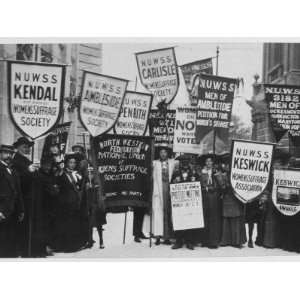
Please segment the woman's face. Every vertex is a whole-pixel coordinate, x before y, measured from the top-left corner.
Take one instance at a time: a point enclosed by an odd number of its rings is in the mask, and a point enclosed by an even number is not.
[[[69,159],[66,164],[67,168],[71,170],[74,170],[76,167],[76,161],[73,157],[72,159]]]
[[[211,169],[213,166],[213,162],[211,158],[207,158],[205,162],[206,167],[209,169]]]

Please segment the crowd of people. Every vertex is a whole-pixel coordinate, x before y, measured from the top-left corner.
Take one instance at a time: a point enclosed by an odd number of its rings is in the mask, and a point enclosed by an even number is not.
[[[268,248],[278,248],[290,251],[300,252],[300,216],[284,216],[274,206],[271,197],[273,179],[271,174],[269,185],[262,195],[250,203],[244,204],[234,195],[229,178],[230,153],[218,156],[211,154],[199,156],[183,154],[174,159],[169,147],[158,147],[153,165],[153,186],[151,208],[133,208],[134,214],[133,233],[135,242],[140,243],[142,239],[147,239],[143,232],[144,216],[151,211],[152,225],[151,233],[157,247],[161,244],[169,245],[175,250],[184,247],[191,250],[199,246],[213,249],[229,246],[241,249],[247,244],[250,248],[254,248],[253,237],[253,230],[256,223],[257,229],[256,245]],[[81,145],[74,145],[71,152],[62,157],[56,145],[43,155],[39,164],[33,163],[28,156],[34,143],[22,136],[12,145],[0,145],[0,257],[44,257],[53,255],[53,252],[74,252],[94,246],[93,229],[96,228],[99,236],[99,248],[104,248],[103,235],[103,226],[106,222],[106,214],[104,202],[104,194],[100,179],[95,168],[91,168],[84,149]],[[170,191],[170,183],[200,181],[203,204],[204,228],[173,231]],[[272,170],[284,168],[292,164],[289,155],[277,149],[274,155]],[[248,224],[248,238],[246,232],[246,224]]]

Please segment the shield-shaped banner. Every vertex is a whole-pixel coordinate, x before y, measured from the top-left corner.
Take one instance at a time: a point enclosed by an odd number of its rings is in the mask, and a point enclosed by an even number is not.
[[[142,84],[148,91],[154,95],[153,107],[157,108],[156,107],[157,104],[163,101],[169,105],[175,97],[177,93],[179,86],[179,80],[177,64],[176,59],[175,52],[173,47],[170,48],[166,48],[148,51],[144,52],[136,53],[136,58],[139,74],[140,79]]]
[[[232,140],[232,156],[230,177],[231,185],[235,194],[239,200],[245,203],[250,202],[262,194],[266,187],[269,181],[270,172],[272,160],[274,144],[258,142],[238,140]]]
[[[10,116],[15,126],[22,134],[34,139],[46,134],[56,125],[62,112],[64,92],[65,71],[65,67],[61,65],[40,63],[12,61],[8,61],[8,95]]]
[[[119,116],[128,82],[128,80],[118,78],[100,74],[86,71],[84,71],[79,113],[79,117],[83,125],[93,137],[103,134],[111,130],[115,124]]]
[[[284,215],[288,216],[292,216],[296,214],[300,211],[300,170],[282,169],[275,169],[274,172],[274,178],[272,194],[272,200],[276,208]]]
[[[147,127],[150,110],[152,102],[153,95],[151,94],[141,93],[133,91],[126,91],[125,97],[122,106],[120,114],[115,126],[115,130],[117,134],[143,136],[145,134]]]

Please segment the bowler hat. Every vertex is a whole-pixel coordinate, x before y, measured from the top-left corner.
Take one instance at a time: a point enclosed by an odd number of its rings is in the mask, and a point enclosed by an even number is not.
[[[16,148],[20,146],[21,145],[29,145],[27,146],[32,147],[34,144],[34,142],[29,140],[25,137],[21,137],[19,138],[18,138],[16,142],[13,145],[14,148]]]
[[[71,159],[75,159],[77,161],[78,156],[77,155],[76,153],[72,152],[68,153],[66,153],[64,159],[65,163],[66,162]]]
[[[0,145],[0,152],[5,152],[3,151],[8,152],[14,152],[14,147],[10,145],[7,145],[4,144]]]
[[[75,148],[80,148],[84,153],[85,151],[85,150],[83,146],[79,144],[74,144],[76,145],[73,145],[71,149],[72,149],[73,152]]]

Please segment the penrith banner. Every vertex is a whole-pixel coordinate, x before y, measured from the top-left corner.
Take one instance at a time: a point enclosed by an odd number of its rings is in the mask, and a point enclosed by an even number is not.
[[[232,108],[236,84],[236,79],[223,77],[204,74],[201,74],[197,83],[199,95],[198,93],[197,109],[198,108],[196,117],[197,121],[196,132],[196,139],[199,144],[205,136],[212,130],[215,130],[217,136],[227,145],[228,139],[228,134],[231,118]]]
[[[213,75],[213,69],[212,58],[208,58],[206,59],[200,60],[185,64],[180,66],[184,79],[187,89],[190,92],[192,89],[192,83],[195,76],[196,75],[202,73]]]
[[[94,137],[110,131],[114,126],[119,116],[124,98],[126,90],[128,84],[128,80],[126,80],[96,73],[84,71],[83,76],[83,80],[79,113],[79,117],[86,130]]]
[[[281,139],[287,131],[291,137],[300,137],[300,86],[279,85],[269,84],[264,84],[265,96],[268,106],[269,114],[274,134],[277,142]]]
[[[123,209],[129,206],[136,207],[148,207],[150,203],[151,180],[152,164],[152,137],[147,137],[105,134],[92,139],[95,153],[95,157],[96,161],[92,163],[97,166],[100,177],[102,181],[107,211],[111,211],[111,209]]]
[[[153,107],[156,107],[157,103],[164,102],[169,105],[173,100],[177,94],[179,86],[179,80],[177,64],[176,60],[175,51],[173,47],[167,48],[136,53],[136,58],[139,75],[142,84],[148,91],[154,95]]]
[[[131,91],[126,91],[125,97],[124,101],[122,105],[120,114],[115,126],[115,131],[117,134],[142,136],[145,135],[147,127],[149,115],[151,107],[153,95],[149,94]]]
[[[176,115],[174,135],[174,141],[173,152],[179,153],[180,152],[194,154],[198,154],[202,153],[203,149],[203,145],[198,144],[196,141],[196,119],[197,107],[178,107],[176,111]]]
[[[52,155],[51,151],[50,151],[53,146],[57,147],[57,150],[60,155],[64,155],[66,151],[67,142],[70,129],[71,125],[71,122],[65,122],[67,123],[60,124],[55,127],[47,136],[45,140],[42,153],[42,157],[50,155]]]
[[[296,214],[300,211],[300,170],[282,169],[274,169],[274,178],[272,194],[272,200],[276,208],[284,215],[288,216],[292,216]]]
[[[171,203],[172,209],[172,221],[174,230],[184,230],[189,229],[204,228],[204,223],[203,210],[201,188],[200,182],[185,182],[183,183],[170,184]]]
[[[15,126],[22,134],[34,139],[42,136],[49,132],[58,122],[62,113],[64,92],[65,74],[65,66],[54,64],[12,61],[8,61],[8,95],[10,116]]]
[[[152,110],[150,111],[149,120],[149,131],[151,136],[154,137],[154,144],[156,147],[161,146],[167,145],[171,149],[173,148],[174,136],[175,121],[176,115],[176,110],[167,110],[166,114],[164,115],[158,110]]]
[[[239,140],[232,140],[232,156],[230,177],[231,185],[235,194],[239,200],[245,203],[250,202],[262,194],[268,184],[270,173],[273,154],[274,144]]]

